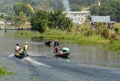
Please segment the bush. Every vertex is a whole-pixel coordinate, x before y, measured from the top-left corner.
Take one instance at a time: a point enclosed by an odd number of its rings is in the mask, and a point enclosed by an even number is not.
[[[119,28],[117,27],[113,29],[116,31],[114,32],[118,33],[119,32]]]
[[[11,74],[14,74],[12,72],[8,71],[6,71],[4,67],[0,67],[0,77],[3,76]]]
[[[106,28],[105,27],[102,31],[101,35],[103,36],[101,37],[107,38],[105,39],[109,38],[109,30]]]

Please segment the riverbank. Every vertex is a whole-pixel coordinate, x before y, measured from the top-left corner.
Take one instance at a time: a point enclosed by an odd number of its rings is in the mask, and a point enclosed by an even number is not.
[[[118,39],[116,40],[104,39],[106,38],[101,37],[101,35],[94,34],[90,36],[87,36],[80,33],[78,33],[74,32],[76,33],[64,31],[58,30],[50,30],[49,28],[49,30],[42,34],[38,33],[40,32],[31,31],[33,32],[29,31],[20,31],[20,33],[16,34],[15,35],[15,36],[22,37],[32,37],[33,40],[38,40],[36,41],[45,40],[53,40],[58,39],[60,41],[65,41],[71,43],[76,43],[82,45],[91,45],[89,46],[98,45],[102,45],[106,46],[106,50],[108,50],[117,51],[115,52],[119,51],[120,47],[120,43]]]
[[[6,67],[0,67],[0,77],[12,74],[14,74],[10,71],[6,70]]]
[[[59,30],[50,30],[42,34],[38,33],[40,32],[31,31],[33,32],[29,31],[20,31],[19,33],[15,34],[14,35],[14,36],[21,37],[31,37],[38,40],[44,39],[45,40],[53,40],[57,39],[61,41],[67,41],[73,43],[77,43],[81,45],[101,45],[101,44],[105,45],[109,43],[110,41],[103,38],[99,35],[93,35],[88,37],[83,35],[78,34],[74,34],[70,32],[63,31]]]

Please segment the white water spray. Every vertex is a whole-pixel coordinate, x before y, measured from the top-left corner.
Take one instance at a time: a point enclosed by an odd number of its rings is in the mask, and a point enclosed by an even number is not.
[[[28,57],[25,57],[23,60],[27,61],[34,64],[41,65],[42,66],[51,68],[51,66],[45,64],[40,62],[38,62]]]
[[[12,54],[7,57],[11,58],[15,55],[13,54]]]
[[[21,60],[24,60],[30,63],[43,66],[46,67],[51,68],[51,66],[45,64],[34,60],[29,57],[25,57],[25,58]],[[12,54],[7,57],[11,58],[14,57],[14,54]]]

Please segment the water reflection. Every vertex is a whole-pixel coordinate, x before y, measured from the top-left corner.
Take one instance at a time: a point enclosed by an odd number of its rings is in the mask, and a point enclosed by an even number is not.
[[[120,55],[116,53],[105,50],[105,47],[101,46],[81,46],[76,44],[72,44],[67,42],[68,43],[64,42],[60,42],[61,47],[69,47],[71,51],[70,58],[69,62],[70,61],[77,63],[84,64],[88,64],[101,66],[116,67],[120,67],[120,59],[119,57]],[[13,53],[14,48],[17,42],[18,43],[19,43],[21,47],[22,47],[25,41],[27,41],[29,45],[29,54],[33,55],[33,56],[37,55],[35,56],[46,56],[52,58],[53,58],[53,47],[48,47],[44,45],[44,42],[37,42],[32,40],[32,38],[24,38],[16,37],[9,35],[12,33],[19,33],[19,31],[13,30],[9,30],[6,32],[5,32],[1,30],[0,33],[0,56],[7,56]],[[69,60],[64,60],[67,61]]]
[[[73,54],[71,54],[72,59],[76,62],[79,63],[89,64],[103,66],[108,66],[119,67],[120,65],[120,59],[118,58],[119,54],[113,52],[107,51],[106,52],[105,47],[101,46],[79,46],[75,45],[77,46],[72,47],[72,50]],[[76,48],[78,49],[75,49]],[[75,52],[76,51],[78,52]]]

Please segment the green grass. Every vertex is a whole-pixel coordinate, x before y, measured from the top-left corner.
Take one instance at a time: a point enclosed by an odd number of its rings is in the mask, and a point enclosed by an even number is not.
[[[6,70],[5,67],[0,67],[0,77],[7,75],[13,74],[13,72],[9,71]]]
[[[15,35],[15,36],[20,37],[26,37],[24,38],[28,37],[35,38],[41,40],[42,37],[44,40],[53,40],[57,39],[63,41],[68,41],[72,43],[72,42],[77,43],[83,45],[102,45],[100,44],[105,45],[110,42],[108,41],[110,40],[107,40],[98,35],[94,35],[87,37],[81,34],[77,34],[77,35],[70,32],[63,31],[59,30],[51,30],[48,32],[44,32],[46,33],[41,34],[37,32],[25,31],[21,31],[20,33],[16,34]]]
[[[38,33],[40,32],[35,32],[31,31],[33,32],[29,31],[22,31],[18,34],[15,34],[15,36],[22,37],[26,37],[24,38],[29,37],[34,38],[36,40],[40,41],[41,39],[46,40],[53,40],[58,39],[60,41],[64,41],[68,42],[75,43],[82,45],[105,45],[107,46],[109,50],[115,51],[119,51],[120,47],[120,43],[119,40],[113,41],[115,42],[110,43],[110,40],[109,39],[105,39],[99,35],[93,34],[95,35],[88,36],[88,37],[83,34],[79,33],[78,34],[74,32],[73,34],[73,32],[69,32],[58,30],[50,30],[42,34]]]
[[[27,38],[36,37],[36,38],[41,36],[42,35],[38,32],[32,31],[33,32],[24,30],[23,31],[19,31],[19,33],[13,34],[13,36],[25,38],[24,37],[26,38],[27,36]]]
[[[109,43],[109,42],[110,41],[103,38],[99,35],[94,35],[87,37],[85,35],[81,34],[77,33],[79,34],[74,34],[70,32],[63,31],[57,30],[51,30],[51,32],[46,32],[48,33],[43,34],[43,37],[46,39],[50,39],[55,40],[56,39],[66,41],[68,41],[80,44],[81,45],[102,45],[100,44],[105,45]]]
[[[108,45],[108,49],[113,50],[111,51],[116,51],[120,52],[120,41],[114,41],[114,42]]]

